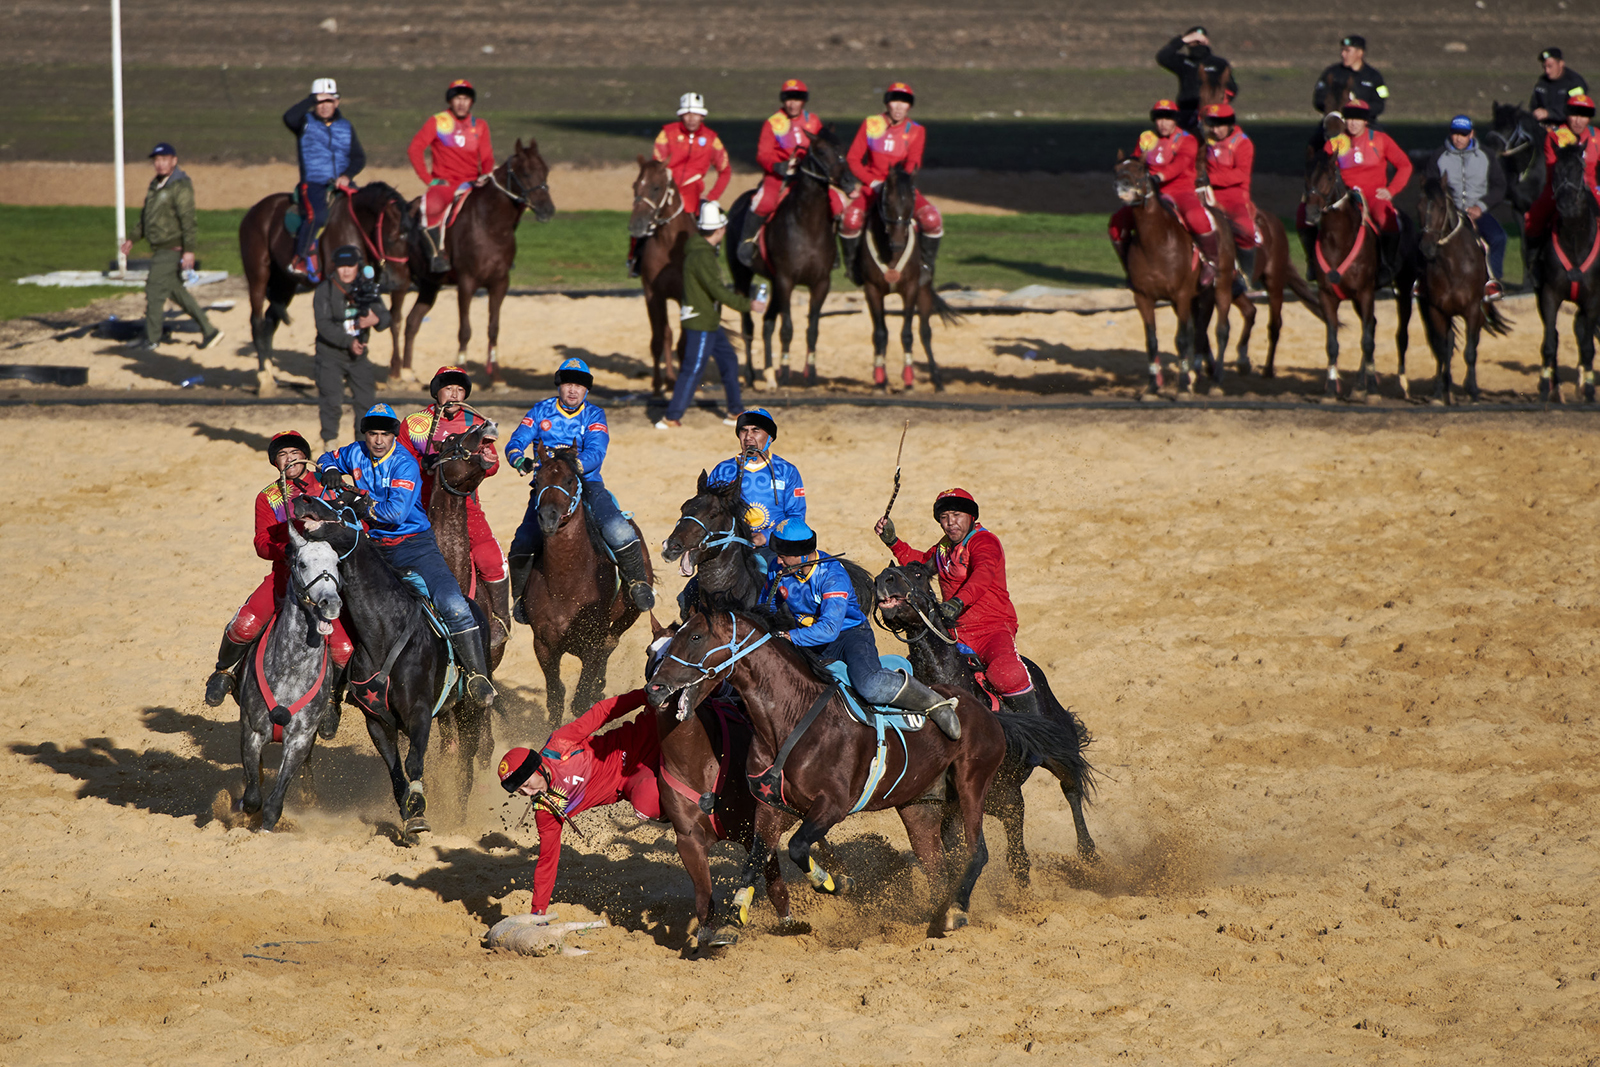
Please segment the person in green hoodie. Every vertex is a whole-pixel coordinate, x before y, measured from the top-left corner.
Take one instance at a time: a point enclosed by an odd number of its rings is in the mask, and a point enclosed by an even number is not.
[[[742,411],[738,358],[720,323],[721,304],[760,316],[768,302],[753,303],[724,284],[718,264],[717,248],[726,234],[727,218],[715,201],[707,200],[700,207],[697,232],[686,239],[681,310],[685,346],[674,392],[665,416],[654,425],[661,430],[681,428],[681,420],[689,406],[709,358],[715,360],[725,391],[728,409],[724,422],[731,426]]]
[[[210,349],[220,342],[224,332],[214,327],[184,283],[182,272],[194,268],[197,237],[194,190],[190,177],[177,166],[176,150],[164,141],[156,145],[149,155],[156,173],[149,186],[137,229],[132,237],[121,242],[120,251],[125,257],[137,238],[147,240],[153,252],[146,284],[147,307],[145,336],[132,343],[137,350],[152,351],[163,341],[165,302],[169,296],[202,327],[201,349]]]

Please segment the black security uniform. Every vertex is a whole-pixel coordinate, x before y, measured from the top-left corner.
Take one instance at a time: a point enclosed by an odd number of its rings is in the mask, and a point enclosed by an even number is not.
[[[1371,110],[1370,124],[1377,124],[1384,109],[1389,93],[1381,71],[1365,62],[1359,71],[1351,69],[1340,63],[1331,65],[1320,75],[1314,90],[1313,105],[1320,115],[1339,109],[1346,99],[1347,91],[1366,103]]]
[[[1223,86],[1230,100],[1237,96],[1238,90],[1229,62],[1215,53],[1204,43],[1186,44],[1179,35],[1167,43],[1155,56],[1159,65],[1177,75],[1179,84],[1176,100],[1180,110],[1179,125],[1193,133],[1196,129],[1196,115],[1200,107],[1203,79]]]
[[[1544,109],[1548,110],[1548,117],[1542,121],[1550,125],[1560,125],[1567,119],[1566,104],[1569,97],[1588,93],[1588,87],[1584,78],[1569,66],[1564,69],[1562,75],[1553,81],[1544,75],[1540,76],[1532,92],[1530,110]]]

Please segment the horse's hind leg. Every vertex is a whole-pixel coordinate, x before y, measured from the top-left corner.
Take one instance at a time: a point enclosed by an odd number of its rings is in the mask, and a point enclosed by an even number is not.
[[[1594,402],[1594,378],[1595,338],[1593,321],[1583,306],[1579,305],[1574,321],[1574,330],[1579,355],[1580,375],[1583,391],[1582,395],[1585,402]]]
[[[924,352],[927,358],[930,378],[936,392],[943,390],[942,374],[935,359],[932,346],[933,331],[930,319],[934,313],[934,295],[932,289],[924,288],[919,294],[920,338]]]
[[[254,814],[262,809],[261,783],[262,771],[262,754],[266,741],[266,735],[255,730],[241,709],[240,719],[241,731],[241,759],[244,781],[244,791],[238,803],[238,810],[248,814]]]
[[[918,306],[918,300],[903,297],[904,308],[902,313],[903,319],[901,334],[903,357],[902,380],[906,391],[913,389],[915,383],[914,360],[913,320]]]
[[[1088,863],[1099,863],[1097,848],[1088,829],[1083,812],[1085,793],[1084,783],[1071,768],[1054,760],[1047,760],[1043,766],[1057,778],[1062,792],[1072,812],[1080,859]]]
[[[1281,335],[1283,322],[1282,308],[1283,304],[1283,283],[1281,276],[1276,283],[1269,283],[1268,293],[1269,305],[1268,342],[1269,347],[1266,362],[1262,372],[1263,377],[1270,378],[1275,376],[1275,356]]]
[[[498,359],[498,341],[501,307],[509,286],[509,272],[489,282],[488,288],[488,309],[486,371],[494,391],[505,391],[510,388],[503,380]]]
[[[997,774],[986,803],[987,811],[999,819],[1006,835],[1006,863],[1018,887],[1029,887],[1031,879],[1031,862],[1024,839],[1025,804],[1020,787],[1027,776],[1027,769],[1008,760]]]
[[[1162,383],[1162,373],[1154,310],[1154,300],[1135,290],[1134,299],[1144,325],[1145,339],[1148,364],[1148,373],[1147,384],[1143,395],[1147,397],[1155,397],[1159,395]]]
[[[1246,296],[1239,296],[1234,302],[1241,312],[1241,332],[1236,351],[1237,359],[1236,365],[1238,374],[1243,377],[1249,374],[1251,365],[1248,355],[1248,347],[1255,323],[1256,311],[1254,303]],[[1225,349],[1219,348],[1219,357],[1225,357]]]
[[[961,906],[956,915],[950,915],[953,893],[948,875],[943,832],[944,811],[941,806],[929,804],[912,804],[898,810],[913,849],[927,876],[933,907],[926,936],[937,937],[967,924],[966,906]],[[970,839],[966,842],[966,850],[970,856],[972,843]],[[981,826],[982,813],[978,815]]]

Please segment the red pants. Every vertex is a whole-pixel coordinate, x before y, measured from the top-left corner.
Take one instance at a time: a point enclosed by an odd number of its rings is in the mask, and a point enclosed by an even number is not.
[[[266,577],[238,611],[226,629],[226,637],[238,644],[247,644],[259,636],[276,613],[276,605],[287,590],[288,580],[287,569],[281,565],[275,565],[271,574]],[[348,662],[354,649],[340,619],[333,622],[333,632],[329,639],[331,655],[335,663],[342,667]]]
[[[1176,208],[1185,226],[1191,234],[1197,236],[1213,232],[1213,222],[1203,203],[1194,189],[1176,186],[1169,189],[1162,189],[1161,197]]]
[[[984,667],[989,684],[1003,695],[1010,696],[1026,692],[1034,687],[1032,681],[1017,651],[1013,635],[1004,630],[972,633],[965,627],[958,627],[957,636],[960,641],[971,647]]]
[[[704,195],[704,185],[705,179],[703,175],[678,186],[679,193],[682,199],[685,211],[697,220],[700,206]]]
[[[867,211],[876,201],[878,190],[863,187],[844,209],[840,230],[841,236],[849,238],[859,237],[865,225]],[[936,238],[943,236],[942,217],[938,209],[928,202],[919,189],[915,194],[915,204],[913,215],[922,233],[926,236]]]
[[[1531,241],[1545,237],[1549,231],[1555,214],[1555,206],[1551,187],[1547,185],[1525,215],[1525,227],[1526,239]],[[1591,190],[1599,204],[1600,202],[1600,190]]]
[[[423,225],[431,227],[439,225],[455,198],[459,190],[472,187],[471,181],[453,185],[449,183],[428,186],[423,197]]]
[[[1256,227],[1254,206],[1242,188],[1213,189],[1217,207],[1227,215],[1233,227],[1237,247],[1246,250],[1259,246],[1261,242],[1261,236]]]
[[[1190,206],[1176,202],[1174,198],[1164,193],[1162,197],[1175,205],[1179,210],[1180,217],[1191,234],[1202,234],[1211,233],[1213,229],[1210,217],[1197,195],[1190,193]],[[1134,207],[1124,205],[1113,214],[1108,223],[1108,234],[1112,242],[1119,245],[1134,229],[1133,221]],[[1202,218],[1205,224],[1203,229],[1195,230],[1196,222]],[[1190,214],[1191,210],[1198,211],[1198,216]]]
[[[485,581],[493,582],[502,580],[506,577],[505,558],[501,548],[493,536],[480,504],[470,497],[467,501],[467,525],[474,568]]]
[[[750,204],[750,210],[764,218],[771,217],[781,199],[784,181],[769,173],[763,176],[763,180]],[[845,210],[845,204],[841,192],[835,187],[829,186],[830,207],[836,220]]]

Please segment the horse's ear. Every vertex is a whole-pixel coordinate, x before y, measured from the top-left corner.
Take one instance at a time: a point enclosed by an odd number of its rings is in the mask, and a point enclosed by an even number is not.
[[[652,609],[649,615],[653,640],[657,640],[664,636],[668,633],[667,629],[661,625],[655,616]]]
[[[1126,157],[1126,153],[1122,148],[1117,149],[1116,162],[1120,163],[1123,162]]]
[[[650,160],[645,154],[638,154],[636,157],[637,164],[642,167],[648,164]]]
[[[706,493],[708,489],[708,472],[703,468],[700,473],[697,485],[697,496]]]
[[[523,143],[520,137],[515,142],[514,150],[516,154],[522,154],[523,150]]]

